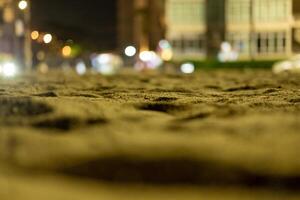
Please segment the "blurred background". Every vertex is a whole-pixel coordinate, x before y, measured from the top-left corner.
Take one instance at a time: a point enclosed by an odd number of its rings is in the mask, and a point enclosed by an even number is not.
[[[56,0],[0,0],[0,73],[5,76],[13,76],[18,73],[34,70],[44,74],[53,69],[58,69],[67,72],[75,72],[81,75],[88,73],[101,73],[105,75],[110,75],[125,69],[133,69],[138,71],[153,70],[181,73],[192,73],[199,68],[238,67],[236,68],[272,68],[275,73],[289,70],[294,71],[300,71],[300,59],[297,55],[300,51],[300,2],[295,0],[111,0],[107,1],[87,0],[68,1]]]

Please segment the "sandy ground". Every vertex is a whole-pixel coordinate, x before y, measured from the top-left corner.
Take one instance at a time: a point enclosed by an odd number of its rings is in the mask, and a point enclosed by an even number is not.
[[[52,73],[45,76],[39,75],[25,76],[13,79],[0,79],[0,200],[6,200],[101,199],[109,200],[130,199],[179,199],[236,200],[251,199],[300,199],[300,76],[283,74],[276,76],[267,71],[224,71],[200,72],[192,76],[146,74],[140,75],[130,74],[107,77],[92,75],[82,77]]]

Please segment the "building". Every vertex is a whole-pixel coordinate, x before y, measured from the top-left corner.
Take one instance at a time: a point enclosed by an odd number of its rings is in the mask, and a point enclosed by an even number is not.
[[[293,0],[166,0],[166,17],[167,25],[166,38],[172,43],[176,57],[190,57],[205,58],[216,57],[222,43],[226,41],[230,43],[234,51],[238,52],[240,59],[268,59],[281,58],[289,56],[293,53],[293,44],[292,39],[294,25],[293,16]]]
[[[171,43],[173,47],[174,53],[177,57],[183,57],[187,56],[196,57],[203,57],[206,53],[206,49],[205,45],[206,41],[206,34],[207,28],[206,24],[205,7],[205,0],[166,0],[166,7],[165,5],[166,13],[166,22],[167,26],[166,31],[166,37]]]
[[[292,36],[293,42],[293,51],[296,52],[300,52],[300,1],[296,0],[294,0],[293,3],[293,11],[294,19],[293,34],[293,38]]]
[[[159,41],[165,36],[164,8],[165,4],[165,0],[118,0],[117,6],[118,12],[118,48],[121,53],[127,45],[132,45],[136,47],[141,50],[155,50]]]
[[[30,3],[28,0],[24,1],[14,0],[0,0],[0,57],[12,57],[9,59],[12,59],[21,66],[25,68],[30,68],[32,59],[31,55],[30,26],[29,21],[30,23]]]
[[[257,59],[276,58],[286,57],[292,54],[292,29],[293,23],[292,0],[227,0],[225,11],[226,25],[226,41],[230,42],[234,49],[238,51],[241,58],[253,58]]]

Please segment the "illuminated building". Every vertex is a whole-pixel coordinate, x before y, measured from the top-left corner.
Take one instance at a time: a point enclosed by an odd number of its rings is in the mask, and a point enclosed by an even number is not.
[[[172,43],[174,53],[176,57],[186,56],[203,57],[205,54],[205,36],[206,32],[205,11],[205,0],[166,0],[166,19],[167,25],[166,38]]]
[[[171,42],[178,57],[182,56],[187,57],[214,57],[219,50],[222,42],[227,41],[231,44],[233,49],[238,52],[240,59],[270,59],[287,57],[293,53],[292,48],[293,15],[292,10],[293,4],[292,0],[166,0],[167,38]]]
[[[296,0],[294,0],[293,3],[293,10],[294,20],[293,35],[292,39],[293,43],[293,51],[296,52],[300,52],[300,1]]]
[[[251,58],[262,59],[271,58],[273,59],[277,57],[279,58],[288,56],[292,54],[292,27],[293,23],[292,4],[292,0],[227,0],[226,11],[226,38],[239,53],[241,58]]]
[[[11,57],[17,63],[23,67],[30,68],[31,66],[31,45],[29,24],[30,18],[30,0],[23,1],[17,0],[0,0],[0,57]]]

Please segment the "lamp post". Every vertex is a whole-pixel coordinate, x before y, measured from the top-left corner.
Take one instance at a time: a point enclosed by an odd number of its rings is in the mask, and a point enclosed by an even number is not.
[[[31,41],[30,22],[30,0],[12,0],[11,2],[13,5],[14,10],[15,14],[14,25],[14,38],[15,36],[14,53],[16,58],[19,64],[22,66],[23,70],[30,70],[32,65]]]

